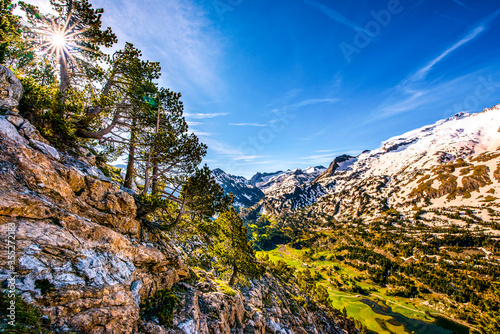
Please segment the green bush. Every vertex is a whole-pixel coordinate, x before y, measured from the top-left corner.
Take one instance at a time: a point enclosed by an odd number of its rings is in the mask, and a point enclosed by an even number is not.
[[[19,110],[22,116],[28,119],[52,145],[58,148],[64,148],[72,146],[76,143],[75,128],[72,119],[83,112],[83,105],[79,96],[75,93],[63,105],[57,84],[43,85],[36,83],[34,79],[30,77],[19,77],[24,89],[24,93],[19,105]]]
[[[123,182],[123,180],[120,174],[121,172],[121,168],[106,164],[103,164],[99,169],[101,170],[106,177],[110,177],[113,181],[119,182]]]
[[[157,320],[160,324],[168,327],[172,326],[173,320],[173,314],[176,307],[180,301],[180,298],[169,288],[167,288],[162,290],[158,290],[154,295],[154,296],[146,298],[140,306],[140,312],[142,318],[148,321],[153,321]]]
[[[47,334],[51,333],[49,320],[42,317],[40,311],[20,298],[18,295],[14,295],[11,299],[10,296],[5,293],[0,293],[0,332],[13,333],[34,334],[32,333],[41,334]],[[15,314],[14,327],[9,323],[10,319],[8,318],[10,311],[7,309],[11,306],[11,301],[15,301]]]
[[[237,291],[232,288],[226,284],[222,281],[218,280],[216,280],[216,282],[221,289],[223,293],[229,296],[235,296],[237,295]]]

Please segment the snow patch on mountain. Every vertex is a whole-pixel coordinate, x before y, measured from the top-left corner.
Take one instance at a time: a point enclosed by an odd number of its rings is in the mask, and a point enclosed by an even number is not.
[[[409,188],[416,175],[427,173],[441,165],[487,152],[492,152],[500,149],[500,105],[477,113],[461,113],[454,116],[389,139],[381,143],[380,147],[371,151],[365,151],[356,157],[345,155],[335,158],[328,169],[311,182],[296,186],[290,183],[288,187],[281,186],[278,192],[265,190],[266,195],[262,201],[266,211],[275,213],[287,209],[294,209],[310,205],[329,195],[338,197],[345,193],[350,193],[357,199],[351,203],[345,200],[333,211],[343,210],[340,208],[363,208],[371,198],[379,197],[380,209],[389,204],[386,200],[392,192],[400,192],[404,195],[401,201],[407,200],[411,190],[401,192],[401,188]],[[441,186],[437,180],[431,186],[437,189]],[[461,177],[457,178],[457,186],[461,185]],[[490,166],[490,171],[495,170]]]
[[[315,167],[309,167],[303,170],[298,168],[292,170],[288,170],[284,172],[280,171],[275,173],[258,173],[251,178],[250,183],[253,184],[260,189],[266,194],[282,190],[296,187],[311,182],[326,170],[326,168],[322,166],[317,166]]]
[[[222,169],[216,169],[211,172],[215,180],[224,190],[226,194],[233,193],[234,197],[234,201],[233,205],[242,207],[246,207],[251,206],[258,202],[264,195],[262,191],[256,187],[250,184],[250,182],[245,178],[241,176],[236,176],[225,173]]]

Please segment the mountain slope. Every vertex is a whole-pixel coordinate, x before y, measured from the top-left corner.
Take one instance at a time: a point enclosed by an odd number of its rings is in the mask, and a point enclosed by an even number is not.
[[[235,201],[233,205],[245,207],[251,206],[258,202],[265,194],[258,188],[250,184],[248,180],[241,176],[236,176],[225,173],[222,169],[214,169],[212,173],[217,183],[223,188],[226,193],[233,193]]]
[[[380,212],[393,205],[400,206],[419,204],[424,205],[460,205],[460,202],[476,203],[487,196],[500,191],[496,177],[499,158],[497,153],[500,146],[500,105],[475,114],[459,114],[455,116],[392,138],[382,143],[380,148],[370,151],[366,151],[356,157],[341,156],[334,160],[328,170],[312,182],[278,192],[267,192],[261,204],[264,212],[277,213],[287,210],[292,210],[319,202],[328,206],[332,213],[345,216],[352,214],[359,215],[364,211]],[[475,192],[473,197],[469,197],[470,192]]]
[[[285,261],[295,264],[298,271],[306,267],[317,271],[318,282],[324,280],[334,305],[346,308],[346,313],[366,326],[371,332],[382,333],[406,332],[425,333],[500,333],[499,291],[498,283],[500,276],[500,105],[476,114],[462,114],[387,140],[376,150],[364,152],[356,157],[341,156],[335,159],[327,171],[313,181],[282,192],[269,193],[251,210],[242,210],[257,246],[276,261]],[[382,304],[387,307],[383,313],[389,318],[379,319]],[[444,316],[454,322],[442,322]],[[404,318],[400,315],[409,310]]]
[[[285,189],[290,189],[303,184],[311,182],[325,171],[324,166],[318,166],[314,167],[309,167],[305,169],[298,169],[288,170],[284,172],[280,171],[273,173],[258,173],[253,176],[249,182],[253,185],[261,189],[265,193],[267,194],[279,191]]]
[[[257,173],[249,180],[241,176],[236,176],[228,174],[218,168],[213,170],[212,173],[217,183],[223,188],[226,193],[232,192],[235,197],[234,205],[242,207],[248,207],[252,206],[261,200],[265,194],[274,193],[278,193],[282,191],[287,191],[303,184],[309,183],[325,172],[325,168],[321,166],[300,169],[288,170],[284,172],[280,171],[273,173]]]

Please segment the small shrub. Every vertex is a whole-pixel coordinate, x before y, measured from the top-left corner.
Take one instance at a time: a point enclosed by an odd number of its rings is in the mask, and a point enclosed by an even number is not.
[[[493,196],[489,195],[482,201],[487,202],[491,202],[497,200],[497,198]]]
[[[180,299],[171,289],[167,288],[162,290],[158,290],[154,295],[154,296],[146,298],[140,306],[140,312],[142,318],[148,321],[158,321],[159,324],[166,326],[171,327],[173,323],[173,314],[177,306],[180,301]]]
[[[0,320],[0,332],[12,333],[35,334],[48,334],[53,332],[50,329],[50,323],[47,318],[43,318],[41,312],[33,306],[27,303],[17,295],[14,295],[13,298],[5,293],[0,293],[0,316],[2,320]],[[10,311],[7,309],[11,306],[11,301],[15,301],[15,320],[13,326],[9,324],[10,319],[8,318]]]
[[[237,291],[232,288],[223,282],[218,280],[216,280],[216,281],[218,285],[221,289],[223,293],[229,296],[235,296],[237,295]]]
[[[112,165],[105,164],[99,168],[103,173],[106,177],[110,177],[113,181],[120,182],[120,183],[124,181],[123,180],[120,174],[121,172],[121,168],[112,166]]]
[[[44,279],[40,280],[36,280],[35,282],[35,286],[36,288],[41,290],[41,294],[44,295],[45,295],[55,290],[55,286],[47,279]]]

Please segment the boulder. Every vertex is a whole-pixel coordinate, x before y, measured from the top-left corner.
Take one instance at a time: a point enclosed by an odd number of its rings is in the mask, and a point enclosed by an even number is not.
[[[17,114],[18,112],[17,107],[22,96],[23,92],[23,88],[21,83],[11,70],[5,66],[0,65],[0,109],[7,111],[13,114]]]

